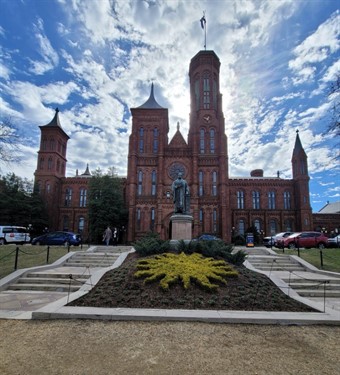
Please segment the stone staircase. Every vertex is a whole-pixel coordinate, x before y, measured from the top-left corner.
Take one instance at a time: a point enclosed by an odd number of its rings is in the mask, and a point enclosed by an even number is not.
[[[122,252],[126,251],[126,247],[113,247],[97,246],[93,252],[85,251],[77,251],[60,266],[52,270],[44,271],[29,272],[24,274],[13,283],[7,286],[5,290],[10,291],[22,292],[26,291],[43,292],[64,292],[71,293],[80,289],[85,283],[90,281],[91,271],[87,272],[86,269],[95,268],[104,268],[112,266]]]
[[[254,255],[250,255],[246,258],[252,265],[254,268],[264,271],[305,271],[305,268],[299,263],[288,256],[283,255],[277,256],[272,255],[262,256]]]
[[[76,273],[72,272],[72,274],[68,273],[62,273],[54,272],[53,274],[49,272],[29,272],[23,276],[18,279],[15,283],[9,285],[6,290],[15,291],[40,291],[63,292],[74,292],[80,289],[82,285],[86,282],[90,276],[85,274]]]
[[[309,279],[299,278],[293,277],[295,278],[284,278],[282,279],[302,297],[319,297],[336,298],[340,297],[340,278],[316,279]]]
[[[89,267],[94,268],[98,267],[103,268],[112,266],[113,264],[120,255],[112,251],[100,252],[96,252],[77,252],[70,258],[69,258],[65,264],[65,266],[70,267]]]

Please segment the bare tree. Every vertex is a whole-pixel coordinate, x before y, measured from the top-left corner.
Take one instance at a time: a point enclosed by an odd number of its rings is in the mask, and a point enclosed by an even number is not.
[[[10,118],[0,119],[0,162],[6,164],[18,162],[20,161],[19,152],[19,137],[16,133],[16,131]]]

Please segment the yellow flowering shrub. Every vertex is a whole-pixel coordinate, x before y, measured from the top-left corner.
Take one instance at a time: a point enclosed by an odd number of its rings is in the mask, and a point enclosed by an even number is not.
[[[160,280],[161,289],[168,290],[170,285],[177,281],[182,281],[183,285],[185,289],[189,288],[192,279],[198,284],[211,290],[214,290],[219,286],[212,283],[213,280],[226,284],[226,277],[235,277],[239,274],[232,267],[222,260],[216,260],[212,258],[207,258],[197,253],[189,255],[182,253],[178,254],[166,253],[152,258],[139,260],[137,264],[137,271],[135,274],[136,277],[145,277],[144,282],[150,282]]]

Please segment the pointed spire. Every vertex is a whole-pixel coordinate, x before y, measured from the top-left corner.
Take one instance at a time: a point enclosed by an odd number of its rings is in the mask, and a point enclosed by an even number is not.
[[[55,110],[55,114],[53,118],[50,123],[44,126],[57,126],[61,128],[61,125],[59,119],[59,114],[58,116],[59,111],[58,106]]]
[[[85,171],[81,176],[91,176],[91,174],[89,170],[89,165],[88,163]]]
[[[294,151],[296,150],[297,151],[303,150],[303,149],[299,135],[299,130],[296,130],[296,138],[295,142]]]
[[[178,120],[177,125],[177,131],[181,130],[180,129],[180,124]]]
[[[152,82],[151,86],[151,90],[149,99],[142,105],[136,108],[153,109],[162,109],[165,107],[160,106],[157,102],[154,96],[154,86]]]

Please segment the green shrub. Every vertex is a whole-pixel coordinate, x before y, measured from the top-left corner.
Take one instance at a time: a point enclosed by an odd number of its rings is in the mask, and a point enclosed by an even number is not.
[[[169,251],[170,247],[170,245],[169,241],[164,241],[160,239],[158,234],[156,233],[150,233],[141,239],[137,241],[133,245],[138,255],[143,256],[145,256],[165,253],[165,252]]]

